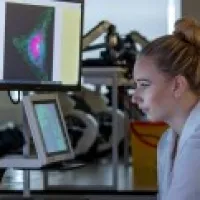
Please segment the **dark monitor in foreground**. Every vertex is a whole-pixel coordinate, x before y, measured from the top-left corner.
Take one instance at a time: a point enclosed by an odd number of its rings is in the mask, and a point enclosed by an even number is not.
[[[80,78],[81,55],[82,25],[83,27],[83,0],[77,0],[75,1],[67,0],[2,0],[0,2],[0,76],[0,88],[16,89],[31,90],[58,90],[75,89],[80,88],[81,76]]]

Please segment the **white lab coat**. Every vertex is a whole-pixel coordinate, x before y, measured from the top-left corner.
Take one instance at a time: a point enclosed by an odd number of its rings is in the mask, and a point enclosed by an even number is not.
[[[175,142],[175,135],[170,128],[162,137],[159,143],[158,148],[157,154],[158,158],[158,174],[159,192],[158,199],[163,200],[200,200],[200,101],[190,113],[190,114],[186,121],[179,139],[178,147],[176,157],[172,168],[172,161],[171,157]]]

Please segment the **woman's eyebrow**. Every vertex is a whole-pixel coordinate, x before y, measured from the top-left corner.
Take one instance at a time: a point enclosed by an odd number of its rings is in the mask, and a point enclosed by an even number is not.
[[[146,82],[150,83],[152,82],[148,79],[144,78],[139,78],[134,80],[136,81],[134,82]]]

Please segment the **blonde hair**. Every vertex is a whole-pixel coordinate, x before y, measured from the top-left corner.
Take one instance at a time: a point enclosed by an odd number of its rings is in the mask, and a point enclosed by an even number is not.
[[[200,90],[200,26],[197,21],[191,18],[183,18],[175,22],[175,29],[172,35],[166,35],[159,38],[147,44],[141,52],[139,56],[149,56],[153,58],[158,69],[163,72],[170,76],[183,75],[187,80],[191,88],[194,92],[199,94]]]

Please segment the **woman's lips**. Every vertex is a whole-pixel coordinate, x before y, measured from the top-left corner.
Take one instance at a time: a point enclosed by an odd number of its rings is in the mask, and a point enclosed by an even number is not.
[[[141,109],[143,113],[147,113],[149,109],[147,108],[139,108]]]

